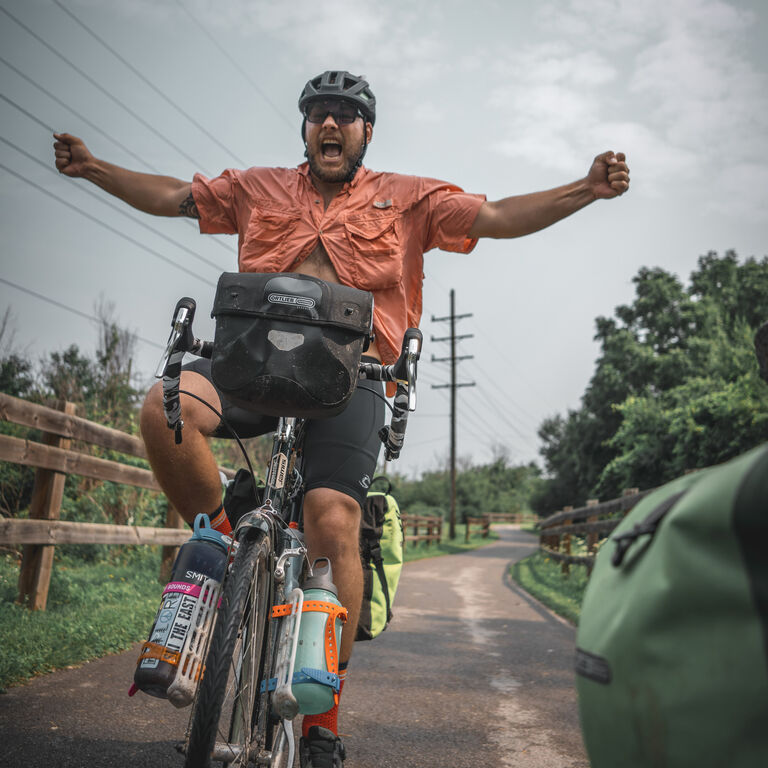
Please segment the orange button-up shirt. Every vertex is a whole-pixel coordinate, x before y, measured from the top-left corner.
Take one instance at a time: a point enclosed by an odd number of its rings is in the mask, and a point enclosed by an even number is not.
[[[423,253],[433,248],[469,253],[477,241],[467,237],[485,196],[464,193],[460,188],[442,181],[388,173],[377,173],[362,167],[325,209],[321,198],[312,183],[307,162],[296,168],[252,168],[245,170],[227,170],[213,180],[196,173],[191,188],[200,216],[200,232],[239,234],[239,270],[249,272],[296,272],[320,240],[341,282],[374,293],[374,333],[384,363],[392,363],[398,357],[405,328],[418,327],[422,310]]]

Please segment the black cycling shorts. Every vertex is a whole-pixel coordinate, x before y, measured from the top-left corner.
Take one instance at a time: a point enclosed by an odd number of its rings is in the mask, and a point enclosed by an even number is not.
[[[306,491],[316,488],[328,488],[339,491],[357,500],[362,506],[374,474],[381,445],[378,433],[385,422],[383,383],[362,379],[343,412],[333,417],[307,420],[304,444],[304,475]],[[199,358],[182,366],[182,370],[198,373],[210,381],[217,390],[222,406],[223,416],[241,439],[271,433],[277,425],[277,418],[246,410],[231,403],[212,383],[210,360]],[[222,438],[232,438],[221,422],[212,436]],[[363,357],[373,362],[379,361]]]

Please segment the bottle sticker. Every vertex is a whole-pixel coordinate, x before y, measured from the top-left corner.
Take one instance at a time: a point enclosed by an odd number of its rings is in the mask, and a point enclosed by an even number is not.
[[[183,582],[171,582],[167,584],[163,594],[164,595],[171,592],[176,592],[189,595],[195,597],[199,597],[202,588],[200,584],[191,584]]]
[[[173,652],[180,652],[183,646],[189,629],[192,616],[200,594],[201,586],[180,582],[173,582],[168,584],[164,592],[162,602],[155,620],[149,641],[164,647]],[[140,663],[140,667],[146,669],[153,669],[157,667],[160,659],[145,659]]]

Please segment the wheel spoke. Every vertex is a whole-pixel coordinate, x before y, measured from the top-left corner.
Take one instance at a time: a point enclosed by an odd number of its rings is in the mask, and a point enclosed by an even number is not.
[[[186,768],[208,768],[212,758],[233,766],[244,766],[256,759],[264,739],[257,726],[259,722],[266,722],[253,708],[261,700],[257,688],[267,629],[269,596],[271,591],[269,562],[270,558],[270,538],[259,532],[258,536],[242,540],[226,584],[206,662],[206,668],[194,705],[187,736]]]

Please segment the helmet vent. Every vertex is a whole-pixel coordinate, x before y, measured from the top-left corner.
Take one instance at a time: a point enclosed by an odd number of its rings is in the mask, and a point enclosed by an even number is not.
[[[356,76],[347,71],[329,70],[313,78],[307,82],[299,99],[299,110],[303,112],[308,102],[315,99],[328,98],[340,98],[356,104],[368,122],[374,125],[376,114],[376,100],[364,76]]]

